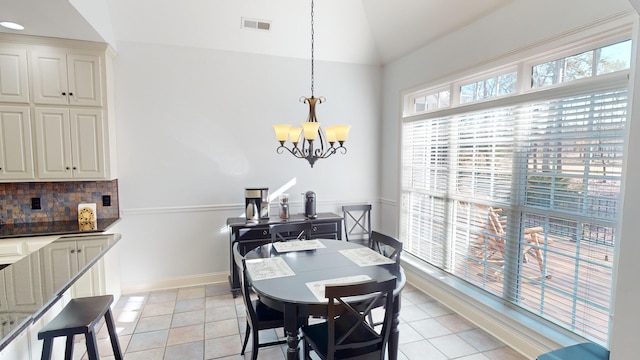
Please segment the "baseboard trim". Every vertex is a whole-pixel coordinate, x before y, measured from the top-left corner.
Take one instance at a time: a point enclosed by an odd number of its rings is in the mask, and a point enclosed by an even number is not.
[[[223,272],[221,273],[200,274],[178,277],[160,279],[147,281],[123,283],[122,286],[122,294],[128,294],[127,295],[145,292],[164,290],[184,287],[204,285],[213,283],[228,282],[228,272]]]

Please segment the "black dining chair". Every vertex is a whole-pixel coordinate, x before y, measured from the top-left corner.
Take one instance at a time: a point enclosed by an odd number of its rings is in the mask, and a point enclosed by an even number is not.
[[[385,351],[389,338],[392,320],[393,292],[396,282],[395,277],[382,282],[370,281],[350,284],[334,285],[326,285],[325,290],[325,296],[328,300],[328,316],[325,322],[310,325],[303,327],[302,332],[305,342],[321,359],[328,360],[346,359],[371,360],[383,360],[385,356]],[[371,310],[382,302],[385,304],[384,322],[382,328],[378,330],[369,324],[366,319]],[[355,298],[346,299],[355,296],[363,298]]]
[[[237,242],[234,247],[234,260],[242,271],[240,278],[241,282],[241,289],[243,300],[246,310],[246,332],[240,355],[244,355],[248,342],[250,336],[252,336],[252,352],[251,359],[256,360],[258,355],[259,348],[276,345],[285,344],[287,339],[280,339],[275,341],[260,343],[259,338],[259,331],[262,330],[284,328],[284,313],[273,309],[264,304],[258,299],[252,299],[251,296],[252,291],[247,274],[246,260],[240,253]],[[300,326],[304,325],[304,321],[300,321]]]
[[[372,205],[368,204],[364,204],[362,205],[348,205],[342,206],[345,237],[345,241],[357,241],[370,247],[371,230],[371,213]]]
[[[396,264],[399,265],[403,246],[402,242],[393,237],[386,235],[376,231],[372,231],[371,236],[371,247],[372,249],[389,258],[395,260]]]
[[[271,225],[269,230],[271,235],[271,242],[285,241],[294,240],[301,240],[310,239],[311,227],[309,223],[288,223],[286,224],[279,224]]]
[[[404,244],[395,238],[376,231],[372,231],[371,236],[371,248],[384,256],[394,260],[396,266],[400,266],[401,255]],[[380,315],[379,309],[375,309],[368,315],[369,323],[375,326],[381,325],[384,320],[380,320],[379,313]],[[375,316],[377,320],[373,320]]]

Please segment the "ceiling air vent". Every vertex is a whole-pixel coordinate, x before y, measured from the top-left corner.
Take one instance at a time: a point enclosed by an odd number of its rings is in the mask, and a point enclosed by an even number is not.
[[[243,28],[261,30],[270,31],[271,21],[243,18],[245,17],[241,18],[241,27]]]

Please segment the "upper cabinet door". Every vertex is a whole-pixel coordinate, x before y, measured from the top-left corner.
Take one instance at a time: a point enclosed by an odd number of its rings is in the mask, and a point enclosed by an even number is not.
[[[69,116],[69,110],[62,108],[36,108],[35,113],[34,123],[36,138],[36,154],[38,173],[39,179],[69,179],[73,178],[73,169],[70,125]]]
[[[83,106],[102,106],[102,97],[101,70],[100,57],[91,55],[83,55],[67,54],[67,69],[69,92],[69,104]]]
[[[25,49],[3,48],[0,48],[0,102],[29,103],[27,57],[27,53]]]
[[[92,179],[101,179],[105,178],[105,142],[104,123],[102,111],[98,109],[72,109],[70,112],[70,124],[72,151],[73,178]]]
[[[29,180],[34,180],[34,172],[32,148],[32,138],[30,112],[29,106],[0,106],[0,181]]]
[[[34,103],[39,104],[71,105],[88,106],[102,106],[102,100],[101,65],[99,56],[91,55],[68,54],[63,52],[54,51],[48,52],[34,51],[32,56],[33,70],[33,95]]]

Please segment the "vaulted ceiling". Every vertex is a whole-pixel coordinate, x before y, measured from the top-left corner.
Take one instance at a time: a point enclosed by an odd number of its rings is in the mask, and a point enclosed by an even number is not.
[[[1,32],[107,42],[116,48],[119,41],[139,42],[246,52],[309,59],[311,32],[311,0],[51,0],[0,0],[0,20],[20,21],[26,28],[20,32],[2,28]],[[461,27],[465,26],[512,1],[529,1],[521,0],[314,0],[315,57],[320,60],[368,64],[384,64]],[[270,22],[270,30],[241,29],[241,18]]]

